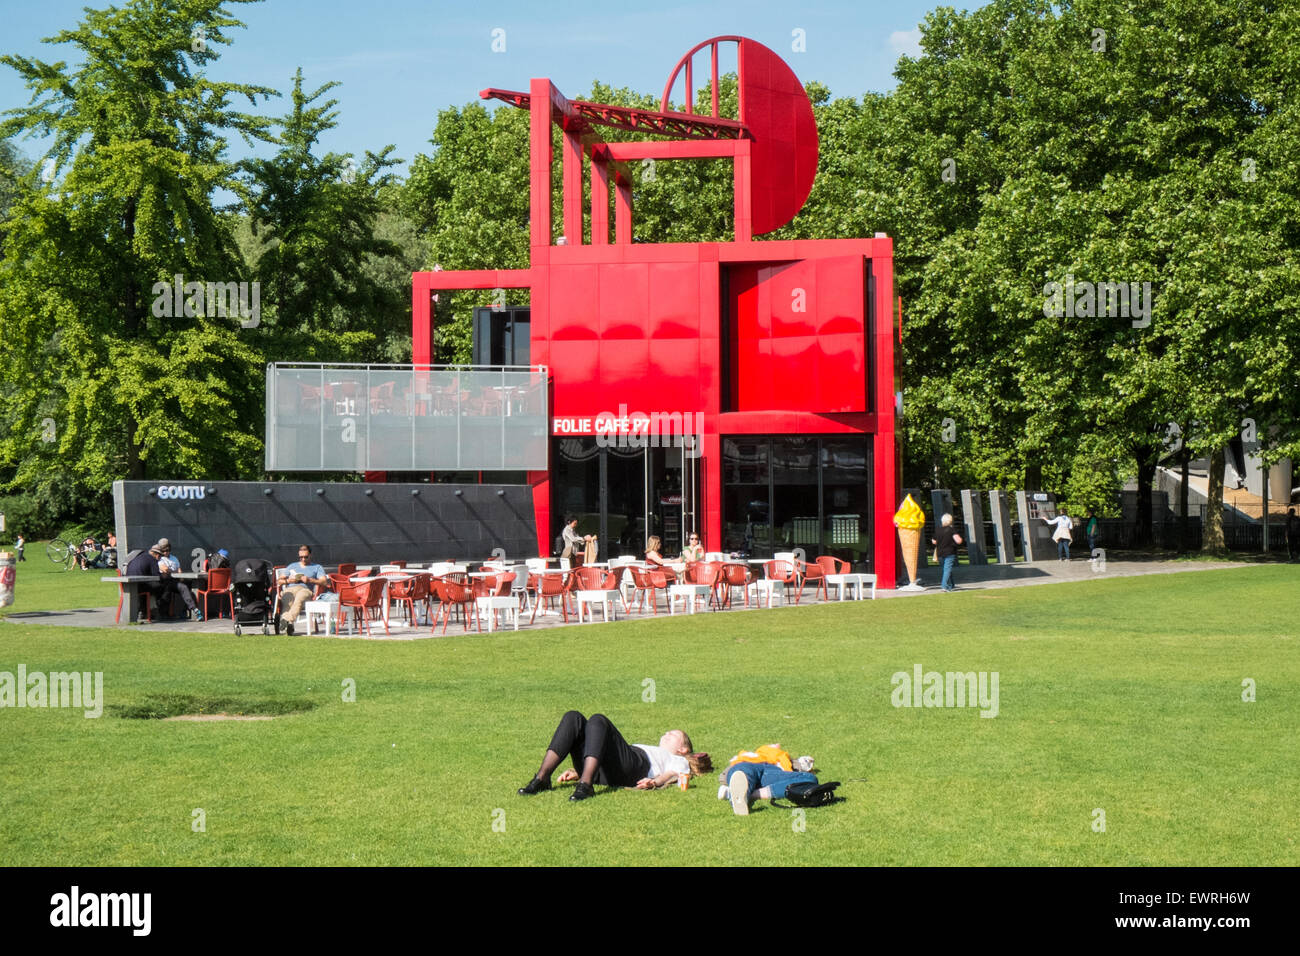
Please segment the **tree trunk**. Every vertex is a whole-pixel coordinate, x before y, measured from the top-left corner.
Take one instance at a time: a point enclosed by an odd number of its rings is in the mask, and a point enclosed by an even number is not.
[[[1223,526],[1223,475],[1225,460],[1224,449],[1218,448],[1210,453],[1206,513],[1203,523],[1203,543],[1202,550],[1206,552],[1221,552],[1225,550]]]
[[[1180,519],[1179,542],[1179,553],[1188,551],[1190,538],[1189,531],[1189,475],[1190,453],[1185,445],[1182,452],[1180,483],[1179,508]]]
[[[1143,448],[1138,457],[1136,515],[1133,536],[1133,547],[1149,547],[1153,542],[1153,527],[1151,501],[1153,484],[1157,469],[1158,452],[1151,449]]]

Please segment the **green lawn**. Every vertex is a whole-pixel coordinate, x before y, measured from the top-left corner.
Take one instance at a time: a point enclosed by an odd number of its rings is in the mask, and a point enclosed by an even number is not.
[[[0,671],[103,671],[107,710],[98,720],[68,709],[0,709],[0,864],[875,864],[1294,865],[1300,862],[1296,739],[1300,716],[1300,663],[1294,633],[1296,567],[1263,566],[829,606],[659,620],[402,643],[257,636],[190,637],[138,628],[92,630],[0,622]],[[609,714],[630,739],[652,742],[667,728],[681,727],[716,758],[773,740],[817,757],[824,779],[843,779],[845,802],[797,815],[765,804],[744,819],[716,800],[713,777],[695,781],[688,792],[611,792],[571,805],[567,787],[527,799],[514,793],[532,774],[558,717],[568,708]],[[999,672],[999,714],[984,720],[977,709],[894,708],[891,674],[925,669]],[[34,545],[18,575],[18,610],[115,604],[116,592],[95,573],[53,572]],[[253,710],[307,702],[311,709],[270,721],[191,723],[122,718],[119,713],[173,693],[245,703]],[[1245,678],[1256,681],[1257,702],[1241,701]],[[204,810],[206,832],[192,829],[193,810]],[[346,680],[355,681],[356,702],[341,700]],[[1092,829],[1097,807],[1105,811],[1105,833]]]

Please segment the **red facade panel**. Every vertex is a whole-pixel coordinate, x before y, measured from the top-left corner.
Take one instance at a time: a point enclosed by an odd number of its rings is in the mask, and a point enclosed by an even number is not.
[[[787,409],[814,412],[864,412],[869,410],[866,393],[864,265],[862,255],[783,262],[729,266],[730,342],[731,410]]]

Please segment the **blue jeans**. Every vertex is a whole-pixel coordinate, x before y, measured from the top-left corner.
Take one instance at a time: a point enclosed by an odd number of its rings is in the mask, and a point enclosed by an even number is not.
[[[1069,560],[1070,556],[1069,552],[1070,546],[1070,539],[1066,538],[1062,538],[1058,540],[1058,547],[1059,557],[1064,560]]]
[[[950,555],[941,559],[942,563],[942,569],[941,586],[944,591],[951,591],[955,589],[952,582],[952,573],[957,560],[957,555]]]
[[[728,786],[736,773],[741,773],[749,779],[749,792],[751,796],[758,788],[771,787],[772,799],[779,799],[784,796],[788,786],[798,782],[818,783],[818,779],[814,774],[806,772],[789,772],[774,764],[760,763],[738,763],[727,769],[726,777]]]

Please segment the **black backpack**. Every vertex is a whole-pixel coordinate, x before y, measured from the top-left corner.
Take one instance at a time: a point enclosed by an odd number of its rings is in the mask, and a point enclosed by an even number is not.
[[[792,783],[786,787],[785,798],[799,807],[806,808],[818,807],[834,802],[838,799],[834,792],[837,787],[841,785],[838,781],[823,783],[814,783],[806,782]]]

